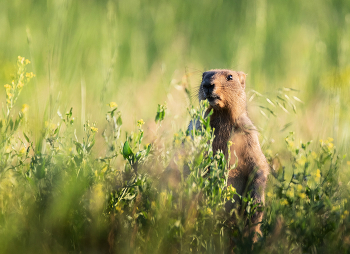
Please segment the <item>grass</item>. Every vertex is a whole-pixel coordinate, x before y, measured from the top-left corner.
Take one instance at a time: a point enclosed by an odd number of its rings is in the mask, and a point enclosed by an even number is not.
[[[1,142],[0,201],[0,253],[21,252],[139,252],[226,252],[230,236],[237,240],[236,253],[251,251],[251,238],[242,238],[244,220],[234,225],[229,225],[222,204],[235,193],[225,188],[226,163],[220,154],[201,158],[197,151],[211,152],[207,142],[211,137],[210,129],[197,133],[198,139],[187,140],[185,131],[190,118],[201,113],[195,94],[202,71],[212,68],[230,68],[248,73],[247,85],[248,107],[252,120],[259,129],[262,148],[274,169],[269,179],[263,225],[263,235],[253,249],[257,252],[347,252],[349,248],[348,185],[349,158],[342,156],[349,153],[350,129],[349,122],[350,60],[350,4],[346,1],[295,1],[287,3],[276,1],[168,1],[7,1],[0,2],[0,83],[10,85],[2,90]],[[178,155],[178,167],[188,163],[192,174],[179,182],[181,188],[164,188],[162,176],[172,158]],[[209,178],[202,177],[201,172],[210,166],[217,173]],[[26,57],[15,65],[18,55]],[[178,146],[183,143],[186,149],[184,154]],[[247,208],[251,201],[246,199]]]

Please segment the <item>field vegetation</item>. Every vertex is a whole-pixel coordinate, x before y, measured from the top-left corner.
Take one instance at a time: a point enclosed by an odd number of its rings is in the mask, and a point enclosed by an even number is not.
[[[0,2],[0,73],[2,112],[0,116],[0,253],[228,253],[233,242],[236,253],[347,253],[350,249],[349,153],[350,131],[350,2],[345,0],[319,1],[187,1],[79,1],[58,0],[40,1],[5,0]],[[234,188],[226,187],[228,170],[235,170],[234,165],[228,165],[222,153],[214,154],[211,147],[213,136],[207,119],[202,116],[207,104],[198,102],[196,94],[202,71],[213,68],[226,68],[247,72],[248,111],[259,132],[262,149],[271,166],[266,195],[262,234],[253,245],[253,235],[245,235],[245,228],[252,226],[249,219],[257,208],[250,197],[241,197],[246,215],[232,225],[223,205],[237,194]],[[200,119],[203,129],[190,133],[186,130],[191,119]],[[183,168],[190,169],[184,178]]]

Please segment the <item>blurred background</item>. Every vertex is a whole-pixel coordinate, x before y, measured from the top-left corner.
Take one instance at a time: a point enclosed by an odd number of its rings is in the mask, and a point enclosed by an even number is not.
[[[224,68],[242,71],[248,74],[247,81],[248,107],[253,121],[260,129],[266,144],[280,143],[291,131],[295,131],[298,138],[315,140],[332,137],[342,154],[347,153],[350,139],[350,0],[281,1],[277,0],[216,1],[200,0],[185,1],[129,0],[109,1],[75,0],[1,0],[0,5],[0,84],[10,83],[18,54],[32,61],[28,68],[37,75],[24,89],[17,104],[18,110],[24,102],[29,105],[29,124],[35,136],[45,120],[58,121],[57,111],[67,112],[72,106],[78,132],[86,120],[96,121],[98,129],[103,130],[105,114],[109,108],[107,104],[112,101],[116,102],[121,110],[125,130],[135,129],[137,119],[143,118],[146,124],[154,121],[157,105],[167,103],[168,107],[167,116],[174,132],[181,127],[185,129],[188,123],[187,108],[191,102],[186,95],[185,88],[191,89],[193,103],[198,103],[195,94],[201,78],[202,71],[214,68]],[[5,105],[5,89],[1,89],[0,99]]]

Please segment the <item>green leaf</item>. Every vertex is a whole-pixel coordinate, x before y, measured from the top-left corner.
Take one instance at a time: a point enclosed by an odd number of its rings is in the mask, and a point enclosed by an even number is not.
[[[70,111],[66,113],[67,118],[70,118],[72,115],[72,108],[70,108]]]
[[[138,161],[139,161],[142,156],[142,151],[138,151],[140,152],[137,152],[135,156],[137,162]]]
[[[122,119],[120,115],[117,120],[117,125],[120,126],[122,125]]]
[[[123,156],[125,159],[129,159],[130,156],[133,156],[133,153],[131,149],[128,141],[127,140],[124,144],[123,149]]]
[[[80,163],[81,165],[82,159],[79,155],[79,158],[78,156],[74,156],[74,160],[75,162],[79,167]]]
[[[158,104],[157,114],[155,118],[155,122],[157,123],[163,121],[165,116],[165,106]]]
[[[23,132],[23,134],[27,142],[30,143],[30,141],[27,135]]]
[[[111,117],[113,117],[115,113],[115,111],[118,109],[116,108],[112,109],[114,110],[107,112],[111,114]]]
[[[285,124],[280,131],[281,131],[281,132],[285,130],[293,124],[293,122],[292,122]]]
[[[265,109],[270,112],[273,116],[277,116],[276,115],[270,108],[262,106],[258,106],[261,108]]]
[[[203,151],[200,151],[200,154],[199,152],[195,158],[194,163],[195,168],[196,167],[199,166],[203,160]]]
[[[21,119],[20,118],[16,120],[14,126],[14,130],[18,130],[16,129],[20,126],[19,125]]]
[[[91,152],[90,151],[94,145],[95,144],[95,140],[93,140],[89,145],[88,143],[87,149],[86,147],[87,152]]]
[[[9,124],[11,131],[13,128],[13,121],[14,120],[10,119]]]
[[[83,149],[82,143],[81,145],[79,142],[74,141],[75,146],[76,144],[76,149],[79,154],[82,153]]]
[[[149,144],[146,149],[146,157],[148,155],[151,149],[151,144]]]

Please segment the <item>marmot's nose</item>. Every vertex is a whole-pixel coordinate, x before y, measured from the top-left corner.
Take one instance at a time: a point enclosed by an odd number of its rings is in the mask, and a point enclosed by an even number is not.
[[[204,82],[203,85],[204,92],[208,95],[212,93],[214,89],[215,85],[213,82]]]

